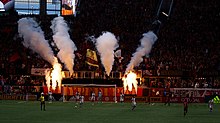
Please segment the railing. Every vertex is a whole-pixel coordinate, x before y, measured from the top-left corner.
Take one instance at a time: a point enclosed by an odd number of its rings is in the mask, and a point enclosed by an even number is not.
[[[116,79],[120,79],[124,76],[124,72],[112,71],[109,76],[105,76],[107,75],[103,72],[91,71],[74,71],[74,72],[71,76],[69,71],[62,71],[63,78],[69,78],[84,79],[84,78],[86,79],[90,78],[91,79],[97,78],[104,79],[109,78]],[[49,70],[51,68],[32,68],[31,70],[31,74],[37,76],[45,76],[45,71]],[[137,74],[137,78],[142,78],[142,70],[138,70],[134,72]]]

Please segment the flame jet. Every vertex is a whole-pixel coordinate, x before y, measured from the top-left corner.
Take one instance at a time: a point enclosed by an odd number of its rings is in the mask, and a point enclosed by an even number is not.
[[[124,92],[128,91],[127,90],[131,92],[134,86],[135,92],[136,94],[137,92],[137,85],[138,83],[136,79],[137,77],[137,75],[131,71],[126,75],[127,76],[122,78],[122,79],[124,83],[123,84],[124,88]]]
[[[45,40],[44,33],[36,21],[32,18],[21,18],[18,22],[18,30],[19,36],[23,38],[24,39],[23,44],[26,48],[30,48],[33,51],[39,54],[42,58],[50,63],[53,67],[53,68],[52,72],[47,72],[45,78],[47,82],[47,87],[50,88],[50,81],[52,78],[52,89],[55,89],[57,84],[61,84],[62,77],[61,70],[62,67],[58,62],[57,58],[55,57],[53,52],[50,46],[49,45],[47,40]],[[50,73],[59,73],[59,74],[54,75]],[[58,86],[61,87],[61,85]]]
[[[125,73],[125,75],[127,76],[123,77],[124,90],[126,90],[128,86],[128,90],[131,91],[132,91],[133,86],[134,87],[137,94],[137,83],[138,85],[136,78],[136,74],[132,72],[134,67],[139,66],[139,65],[143,60],[143,58],[142,57],[149,54],[151,50],[153,45],[158,38],[157,37],[155,33],[151,31],[148,32],[143,34],[143,38],[140,40],[141,44],[136,50],[137,51],[133,54],[130,62],[127,66]]]

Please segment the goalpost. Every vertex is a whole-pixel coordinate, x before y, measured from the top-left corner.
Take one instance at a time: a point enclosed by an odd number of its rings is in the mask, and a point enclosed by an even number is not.
[[[103,88],[101,89],[108,88],[114,88],[113,96],[114,98],[113,100],[116,104],[117,102],[117,98],[116,93],[117,89],[116,91],[117,87],[116,84],[112,84],[108,85],[104,84],[62,84],[62,101],[65,102],[70,101],[66,98],[69,96],[73,96],[69,99],[72,99],[75,95],[74,90],[70,90],[72,91],[72,94],[68,94],[67,91],[67,89],[71,88],[72,89],[71,87],[76,88],[80,88],[80,89],[84,88],[84,89],[86,88],[91,91],[92,88],[92,90],[94,89],[98,90],[96,89],[100,88],[98,89]],[[106,96],[107,95],[104,95],[103,91],[102,93],[103,97],[105,96],[105,98],[109,98],[109,95]],[[86,97],[90,99],[91,96],[89,92],[87,92],[87,95],[90,95]],[[86,96],[84,95],[85,93],[84,91],[83,95],[80,91],[80,95]],[[96,97],[98,97],[98,93],[96,91]]]

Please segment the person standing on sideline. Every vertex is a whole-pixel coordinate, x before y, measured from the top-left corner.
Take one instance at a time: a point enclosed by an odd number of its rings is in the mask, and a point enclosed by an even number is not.
[[[171,92],[166,92],[165,96],[166,100],[166,101],[164,105],[168,104],[169,107],[170,105],[170,99],[172,95]],[[165,92],[164,91],[164,93],[165,93]]]
[[[132,109],[133,111],[136,107],[136,100],[134,95],[131,100],[132,104]]]
[[[49,103],[52,103],[53,98],[52,93],[50,90],[48,93],[48,99]]]
[[[124,95],[121,91],[120,96],[120,102],[123,103],[124,101]]]
[[[75,95],[75,99],[76,105],[79,99],[80,93],[77,91],[76,91]]]
[[[92,91],[91,98],[91,103],[92,101],[94,106],[95,98],[95,93],[96,92]]]
[[[184,115],[185,117],[188,111],[188,100],[186,98],[183,103],[184,107]]]
[[[45,110],[46,112],[45,106],[45,102],[44,93],[42,91],[40,99],[41,104],[40,102],[41,106],[41,112],[43,107],[44,112]]]
[[[212,113],[214,102],[214,100],[212,99],[210,99],[208,103],[210,113],[211,111]]]

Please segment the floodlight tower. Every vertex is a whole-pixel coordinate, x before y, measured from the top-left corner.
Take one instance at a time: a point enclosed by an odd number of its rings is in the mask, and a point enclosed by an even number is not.
[[[151,25],[150,29],[156,34],[158,34],[160,27],[161,24],[166,22],[169,19],[173,8],[174,0],[159,0],[158,5],[156,12],[156,15],[154,20]]]

